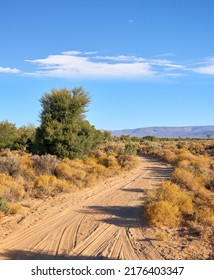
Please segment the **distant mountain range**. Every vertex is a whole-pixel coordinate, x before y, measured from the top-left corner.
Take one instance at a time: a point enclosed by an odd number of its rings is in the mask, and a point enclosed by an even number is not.
[[[140,137],[151,136],[167,138],[176,138],[180,137],[185,138],[205,138],[209,137],[213,138],[214,136],[214,126],[188,126],[184,127],[156,127],[138,128],[134,129],[114,130],[110,131],[113,136],[129,135],[132,136]]]

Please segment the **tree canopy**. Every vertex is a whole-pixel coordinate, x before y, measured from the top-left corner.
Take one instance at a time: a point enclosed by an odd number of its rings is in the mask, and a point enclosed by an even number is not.
[[[88,93],[84,91],[82,87],[71,90],[67,89],[54,89],[49,93],[45,93],[40,100],[42,108],[41,115],[40,113],[41,124],[36,133],[36,153],[43,154],[47,153],[56,155],[60,157],[76,158],[77,157],[82,158],[88,155],[88,153],[100,143],[102,133],[94,128],[85,118],[85,114],[90,101]]]
[[[14,144],[14,142],[18,137],[17,129],[15,125],[16,124],[11,123],[7,121],[2,121],[4,122],[0,122],[0,149],[5,148],[12,148]]]

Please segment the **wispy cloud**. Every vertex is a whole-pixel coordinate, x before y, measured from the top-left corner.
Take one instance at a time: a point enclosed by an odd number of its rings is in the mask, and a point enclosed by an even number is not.
[[[200,67],[192,68],[192,72],[193,71],[199,74],[210,75],[214,75],[214,57],[212,57],[207,59],[206,60],[206,61],[202,63],[202,65]]]
[[[35,72],[30,74],[41,76],[61,77],[70,78],[80,77],[93,78],[93,77],[100,78],[98,77],[107,78],[130,77],[142,77],[140,78],[152,77],[155,75],[155,71],[154,71],[149,63],[143,59],[136,59],[135,57],[119,56],[115,57],[101,56],[96,56],[94,52],[89,52],[83,53],[75,51],[71,51],[56,55],[50,55],[46,58],[33,60],[26,60],[33,64],[37,67]]]
[[[183,70],[185,66],[166,59],[147,59],[143,57],[122,55],[112,56],[106,56],[100,55],[96,52],[65,51],[57,55],[50,55],[45,58],[30,60],[25,60],[36,66],[36,70],[32,73],[28,73],[28,75],[56,77],[71,78],[103,78],[151,78],[167,76],[168,77],[177,77],[182,74],[177,72]]]
[[[190,76],[194,73],[201,75],[214,76],[214,57],[209,57],[202,60],[195,61],[195,64],[185,63],[178,63],[174,60],[168,58],[174,54],[168,53],[157,55],[153,58],[149,58],[133,55],[126,55],[122,54],[118,55],[102,55],[95,51],[86,51],[86,52],[75,50],[69,50],[58,54],[50,55],[46,57],[32,60],[25,60],[25,62],[31,63],[34,70],[31,72],[26,72],[17,68],[5,67],[0,66],[0,73],[11,74],[18,74],[42,77],[64,78],[71,79],[85,78],[88,79],[135,79],[153,79],[160,78],[173,79],[186,76],[186,77]]]
[[[20,70],[16,68],[2,67],[0,65],[0,73],[1,73],[16,74],[22,72]]]
[[[72,51],[65,51],[57,55],[50,55],[44,58],[29,60],[25,60],[35,66],[35,71],[30,73],[25,73],[26,75],[41,76],[59,78],[67,78],[71,79],[78,78],[93,78],[112,79],[120,78],[129,79],[140,78],[144,79],[165,78],[176,78],[191,75],[191,73],[195,73],[207,75],[214,75],[214,58],[210,58],[203,61],[198,62],[194,66],[187,63],[184,64],[165,58],[173,54],[164,54],[157,56],[154,58],[148,58],[132,55],[101,55],[97,52],[85,52],[70,50]],[[12,73],[17,73],[18,69],[12,69],[8,68]]]

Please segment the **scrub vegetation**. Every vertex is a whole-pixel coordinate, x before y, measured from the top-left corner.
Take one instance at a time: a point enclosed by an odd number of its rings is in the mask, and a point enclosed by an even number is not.
[[[40,101],[42,108],[40,116],[41,125],[36,128],[31,125],[27,127],[16,128],[15,124],[5,121],[0,123],[0,215],[16,214],[21,208],[20,204],[23,200],[31,198],[43,199],[48,196],[52,196],[62,192],[70,192],[78,189],[95,185],[97,181],[120,174],[120,172],[131,169],[137,166],[139,160],[135,156],[137,151],[136,146],[130,143],[114,142],[109,132],[102,132],[94,128],[85,118],[85,113],[90,100],[88,93],[81,88],[75,88],[72,90],[64,89],[58,90],[54,89],[49,93],[45,93]]]
[[[42,108],[40,116],[40,126],[36,128],[32,126],[18,128],[13,124],[7,121],[0,122],[0,216],[15,214],[20,211],[22,201],[26,199],[43,199],[49,196],[54,196],[62,192],[71,192],[78,189],[94,186],[100,180],[117,175],[124,171],[134,169],[138,164],[137,152],[142,155],[163,159],[173,167],[172,177],[153,189],[146,192],[144,206],[144,216],[152,226],[159,228],[175,228],[186,226],[193,232],[204,238],[209,238],[213,237],[214,216],[214,141],[210,139],[176,139],[158,138],[151,136],[141,138],[124,135],[119,137],[112,137],[110,132],[97,130],[84,118],[90,99],[88,93],[81,88],[76,88],[72,90],[64,89],[58,90],[54,89],[49,93],[45,93],[40,101]],[[158,235],[160,240],[165,240],[167,236],[160,231]]]

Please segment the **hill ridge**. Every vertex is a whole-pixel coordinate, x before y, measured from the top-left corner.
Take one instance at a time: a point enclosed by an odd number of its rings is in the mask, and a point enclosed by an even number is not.
[[[146,127],[130,129],[114,130],[110,131],[113,136],[129,135],[131,136],[142,137],[149,136],[162,137],[175,138],[179,137],[190,138],[201,138],[214,137],[214,125],[208,125],[206,126],[180,126],[176,127],[170,126],[162,126]]]

